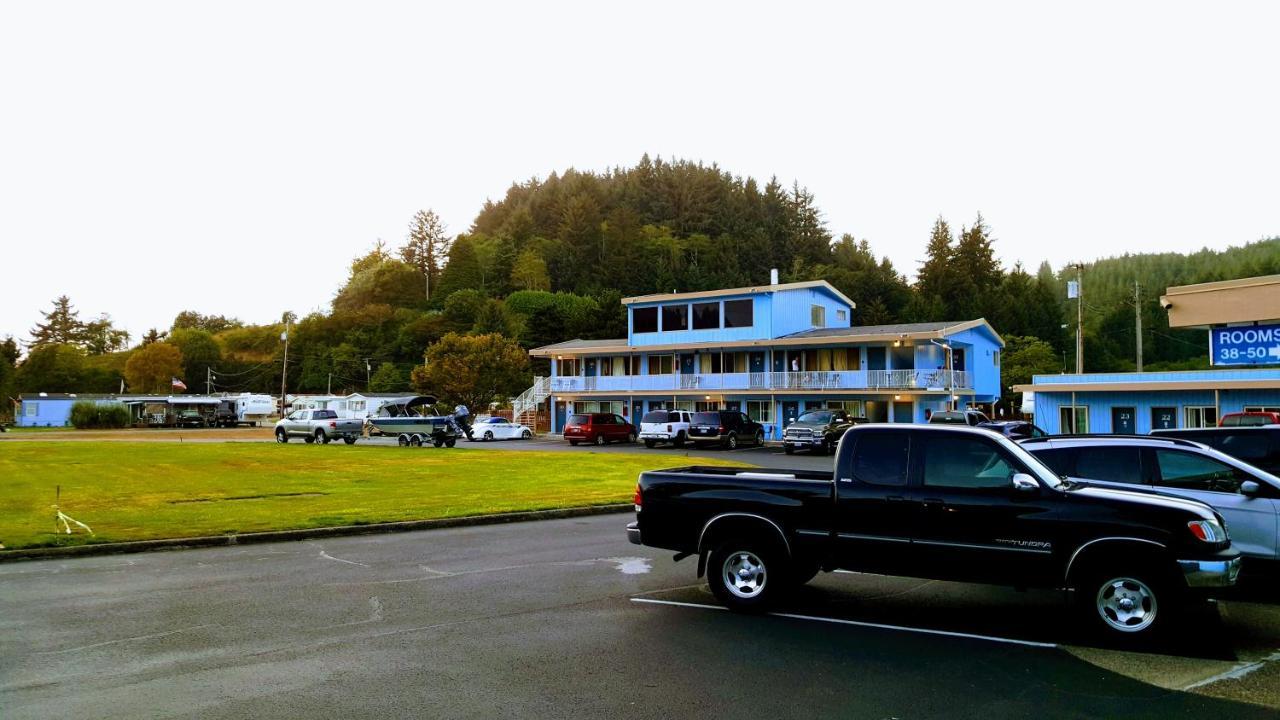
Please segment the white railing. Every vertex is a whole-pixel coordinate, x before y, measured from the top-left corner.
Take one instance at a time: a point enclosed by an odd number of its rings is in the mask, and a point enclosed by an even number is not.
[[[551,378],[540,376],[534,378],[534,384],[528,389],[512,400],[513,422],[527,424],[532,428],[536,421],[536,414],[538,405],[549,397],[552,391]]]
[[[929,390],[972,389],[972,372],[961,371],[898,369],[863,371],[823,371],[640,375],[630,376],[566,376],[549,378],[548,386],[553,393],[568,393],[602,391],[612,392],[713,390],[718,391],[749,390]]]

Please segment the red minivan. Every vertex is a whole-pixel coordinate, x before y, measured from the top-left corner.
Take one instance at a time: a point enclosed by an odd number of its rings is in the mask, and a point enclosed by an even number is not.
[[[608,413],[594,413],[590,414],[574,414],[569,417],[564,430],[564,436],[574,447],[581,442],[586,442],[601,445],[616,441],[634,443],[636,439],[635,428],[623,417]]]

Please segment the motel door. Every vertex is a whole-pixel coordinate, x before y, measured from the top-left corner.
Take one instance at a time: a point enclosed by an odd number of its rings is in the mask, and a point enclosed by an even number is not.
[[[585,376],[589,377],[593,377],[597,375],[597,362],[595,358],[587,358],[585,362]]]
[[[784,401],[782,404],[782,418],[783,428],[788,425],[799,416],[799,403],[796,401]]]
[[[765,357],[763,352],[752,352],[749,357],[749,371],[752,373],[760,373],[765,371]]]
[[[680,355],[681,365],[680,373],[690,375],[695,373],[695,355],[691,354],[684,354]]]
[[[562,433],[563,432],[566,419],[566,403],[563,401],[557,401],[555,404],[555,426],[556,430]]]
[[[1115,434],[1136,434],[1136,409],[1131,407],[1116,407],[1112,409],[1112,432]]]
[[[1177,427],[1176,422],[1176,408],[1172,407],[1152,407],[1152,429],[1173,429]]]

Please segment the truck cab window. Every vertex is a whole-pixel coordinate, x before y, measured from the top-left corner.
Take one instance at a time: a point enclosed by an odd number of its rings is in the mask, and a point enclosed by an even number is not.
[[[877,485],[901,486],[906,484],[908,461],[908,436],[904,433],[888,432],[874,433],[868,432],[860,436],[854,453],[852,473],[860,482]]]
[[[1014,468],[992,443],[980,438],[960,437],[934,437],[926,439],[923,463],[923,484],[927,487],[954,488],[1008,488]]]

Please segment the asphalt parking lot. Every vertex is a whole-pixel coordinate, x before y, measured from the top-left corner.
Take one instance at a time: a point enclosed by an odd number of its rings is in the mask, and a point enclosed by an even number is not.
[[[0,565],[0,704],[7,719],[58,717],[678,717],[713,715],[764,717],[1275,717],[1280,704],[1275,658],[1280,630],[1274,607],[1226,602],[1208,609],[1174,641],[1136,653],[1079,644],[1059,594],[843,573],[821,576],[774,616],[746,617],[719,610],[694,575],[694,565],[624,540],[625,514],[588,518],[252,546]]]

